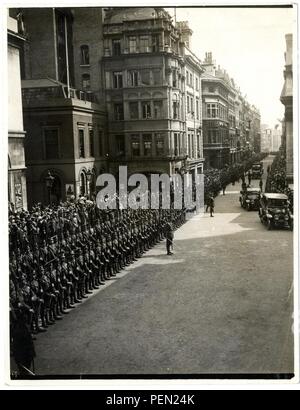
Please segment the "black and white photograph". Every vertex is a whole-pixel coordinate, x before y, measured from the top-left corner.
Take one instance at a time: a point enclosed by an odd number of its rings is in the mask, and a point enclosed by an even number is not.
[[[204,380],[294,383],[298,381],[298,281],[298,178],[298,146],[297,45],[297,4],[289,2],[244,5],[169,3],[149,5],[100,2],[75,2],[29,4],[19,2],[2,8],[5,16],[7,45],[3,62],[7,78],[3,100],[7,110],[7,120],[2,127],[3,183],[2,225],[6,227],[2,240],[5,316],[9,317],[5,335],[7,383],[70,380],[130,380],[192,380],[200,385]]]

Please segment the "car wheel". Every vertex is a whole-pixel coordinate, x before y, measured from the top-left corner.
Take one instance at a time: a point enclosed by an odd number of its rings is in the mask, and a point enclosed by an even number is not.
[[[290,223],[290,230],[293,231],[293,223]]]
[[[271,230],[273,225],[270,219],[267,219],[267,229],[270,230]]]

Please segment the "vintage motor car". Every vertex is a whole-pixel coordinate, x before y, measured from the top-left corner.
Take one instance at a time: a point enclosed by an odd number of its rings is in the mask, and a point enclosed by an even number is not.
[[[258,179],[262,176],[264,171],[263,168],[263,164],[262,162],[258,162],[253,164],[251,170],[252,179]]]
[[[249,187],[244,190],[240,191],[240,195],[239,199],[241,206],[249,211],[252,210],[259,210],[260,204],[260,194],[261,192],[259,188],[251,188]]]
[[[261,195],[259,211],[259,215],[261,222],[267,226],[268,230],[270,230],[275,227],[279,227],[288,228],[293,231],[293,216],[290,211],[288,198],[285,194],[275,193],[266,193]]]

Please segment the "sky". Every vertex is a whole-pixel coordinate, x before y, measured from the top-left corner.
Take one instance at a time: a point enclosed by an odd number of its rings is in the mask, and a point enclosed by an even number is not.
[[[193,31],[191,46],[192,51],[203,61],[206,51],[211,51],[216,64],[225,69],[239,87],[250,103],[255,105],[261,111],[261,124],[267,124],[271,127],[278,123],[278,119],[282,119],[284,114],[284,107],[279,99],[282,89],[284,80],[283,76],[285,45],[285,34],[293,32],[293,26],[294,14],[292,8],[180,8],[176,7],[176,21],[186,20]],[[174,17],[174,8],[169,8],[168,12]]]

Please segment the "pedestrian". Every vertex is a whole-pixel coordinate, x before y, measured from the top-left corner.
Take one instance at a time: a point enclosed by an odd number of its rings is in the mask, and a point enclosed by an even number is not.
[[[225,194],[226,186],[225,182],[222,186],[222,190],[224,196]]]
[[[251,185],[251,181],[252,175],[251,177],[251,172],[249,169],[248,174],[248,184],[249,188]]]
[[[209,207],[210,213],[210,217],[214,217],[213,212],[214,214],[214,209],[215,205],[214,202],[214,198],[212,195],[210,198],[210,203]]]
[[[262,193],[263,190],[263,182],[261,177],[259,183],[259,187]]]
[[[171,248],[173,251],[173,241],[174,235],[172,229],[172,227],[170,223],[169,222],[166,226],[166,234],[165,232],[166,240],[166,245],[167,255],[172,255]]]

